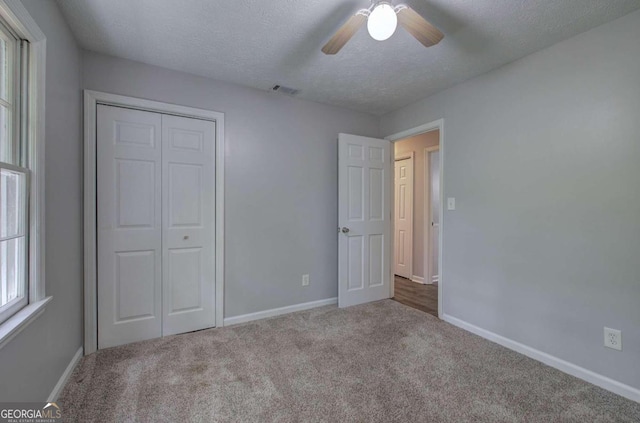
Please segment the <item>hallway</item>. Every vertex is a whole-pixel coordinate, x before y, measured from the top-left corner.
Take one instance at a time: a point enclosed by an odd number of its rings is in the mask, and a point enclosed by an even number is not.
[[[395,275],[394,295],[393,299],[403,304],[430,314],[438,318],[438,284],[429,284],[425,285],[417,283],[405,278]]]

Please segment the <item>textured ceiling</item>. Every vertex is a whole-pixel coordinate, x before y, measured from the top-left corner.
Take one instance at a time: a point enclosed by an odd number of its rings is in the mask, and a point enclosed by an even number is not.
[[[640,8],[640,0],[411,0],[405,1],[443,31],[446,37],[439,45],[426,49],[399,27],[390,40],[379,42],[369,38],[365,26],[336,56],[325,56],[319,49],[354,11],[369,5],[368,0],[58,0],[79,43],[86,49],[124,58],[266,90],[277,84],[300,89],[298,97],[379,115],[399,108],[465,80]]]

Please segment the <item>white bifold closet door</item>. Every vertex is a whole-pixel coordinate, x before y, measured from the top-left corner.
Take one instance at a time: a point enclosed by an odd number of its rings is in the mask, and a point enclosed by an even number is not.
[[[110,106],[99,105],[97,110],[98,274],[98,347],[103,348],[215,326],[215,152],[215,123],[211,122]]]

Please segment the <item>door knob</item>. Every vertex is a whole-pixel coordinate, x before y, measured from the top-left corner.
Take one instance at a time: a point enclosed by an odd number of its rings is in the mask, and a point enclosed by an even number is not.
[[[343,231],[341,232],[345,234],[349,233],[350,229],[346,227],[342,227],[341,231]]]

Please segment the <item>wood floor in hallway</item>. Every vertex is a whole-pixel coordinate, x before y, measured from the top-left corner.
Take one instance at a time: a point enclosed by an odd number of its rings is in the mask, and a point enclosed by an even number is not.
[[[393,299],[403,304],[438,317],[438,288],[437,284],[429,284],[425,285],[417,283],[405,278],[395,275],[394,295]]]

